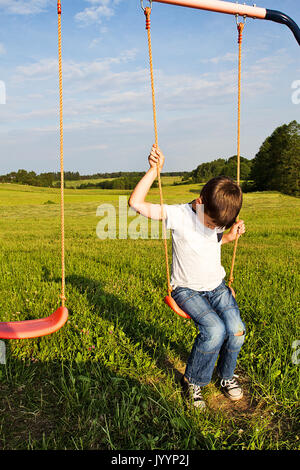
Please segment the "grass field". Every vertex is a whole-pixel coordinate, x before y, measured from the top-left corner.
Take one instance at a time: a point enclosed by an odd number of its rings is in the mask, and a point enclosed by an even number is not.
[[[245,195],[241,216],[246,222],[247,233],[239,240],[234,286],[243,318],[247,326],[246,340],[239,357],[238,372],[246,394],[241,401],[233,404],[224,397],[214,382],[204,389],[209,411],[202,414],[188,406],[182,398],[178,381],[197,333],[193,323],[176,316],[162,301],[165,291],[165,278],[162,241],[153,239],[99,239],[95,233],[100,218],[96,215],[97,207],[104,203],[114,204],[118,213],[119,195],[129,197],[129,191],[89,190],[66,189],[65,200],[66,235],[66,291],[70,319],[63,329],[53,335],[31,340],[6,341],[6,364],[0,365],[0,449],[161,449],[166,450],[217,449],[252,450],[299,449],[298,423],[300,362],[294,345],[300,340],[299,321],[299,256],[300,200],[277,193],[253,193]],[[0,282],[1,298],[0,321],[47,317],[60,304],[60,253],[59,190],[2,184],[0,188],[1,242]],[[190,202],[199,192],[199,185],[165,186],[165,203]],[[233,246],[226,244],[222,250],[222,262],[228,274]],[[158,189],[150,191],[149,199],[158,203]]]

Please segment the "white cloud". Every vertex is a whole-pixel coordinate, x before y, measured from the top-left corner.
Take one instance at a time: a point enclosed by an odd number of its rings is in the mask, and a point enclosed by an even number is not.
[[[75,19],[84,26],[87,26],[93,24],[101,24],[104,19],[108,19],[115,15],[115,7],[123,0],[86,0],[91,6],[86,8],[75,15]]]
[[[93,7],[87,8],[83,11],[76,14],[75,19],[80,22],[85,26],[89,25],[93,23],[101,23],[103,17],[108,18],[112,17],[114,14],[113,10],[111,8],[104,6],[100,6],[96,7]]]
[[[106,150],[108,147],[108,145],[104,144],[98,144],[100,145],[95,145],[79,146],[73,147],[68,150],[74,152],[84,152],[102,150]]]
[[[148,68],[140,68],[134,63],[137,53],[136,49],[120,52],[119,56],[97,59],[90,61],[80,61],[66,60],[63,64],[64,96],[64,122],[66,130],[75,132],[83,130],[108,129],[121,132],[125,125],[137,129],[133,119],[137,121],[139,130],[143,122],[151,121],[151,94]],[[194,116],[200,113],[208,113],[217,106],[221,107],[236,99],[237,87],[237,69],[232,66],[227,70],[190,74],[182,72],[177,74],[169,73],[164,70],[154,70],[155,78],[156,98],[160,120],[164,121],[168,115],[169,122],[176,118],[187,119],[188,114]],[[58,68],[57,59],[50,58],[17,67],[13,84],[16,89],[14,93],[14,107],[3,116],[3,123],[15,123],[29,125],[37,132],[52,132],[57,130],[57,112],[56,106],[58,91],[56,87]],[[279,74],[286,67],[288,59],[284,51],[278,51],[271,57],[261,58],[251,64],[245,64],[243,75],[243,93],[245,97],[257,97],[274,89],[273,76]],[[44,97],[35,103],[32,111],[32,93]]]
[[[58,73],[58,59],[49,58],[47,59],[42,59],[39,61],[29,65],[18,66],[16,69],[16,73],[13,77],[13,80],[17,82],[23,82],[27,79],[44,80],[48,79],[52,77]]]
[[[107,78],[112,66],[125,64],[134,60],[136,56],[137,50],[135,49],[122,51],[119,56],[100,59],[96,59],[90,62],[77,62],[70,60],[63,61],[63,76],[64,80],[81,80],[95,77],[99,82]],[[54,79],[58,73],[58,62],[56,58],[47,58],[31,64],[19,66],[16,68],[16,72],[13,78],[14,82],[24,82],[27,80],[43,80]],[[128,72],[124,71],[125,76]]]
[[[50,2],[50,0],[0,0],[0,9],[12,14],[23,15],[35,14],[43,12],[47,9],[46,8]]]
[[[100,37],[96,37],[98,38],[94,38],[90,43],[88,47],[91,49],[98,46],[99,44],[102,40],[102,38]]]
[[[202,63],[207,63],[218,64],[222,62],[235,62],[237,59],[237,55],[233,53],[229,53],[229,52],[223,55],[207,59],[205,59],[201,60]]]

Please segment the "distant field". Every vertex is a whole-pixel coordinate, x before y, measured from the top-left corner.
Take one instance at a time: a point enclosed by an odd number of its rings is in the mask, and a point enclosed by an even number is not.
[[[98,183],[105,181],[110,181],[114,178],[109,178],[103,179],[105,178],[101,178],[97,179],[86,179],[71,181],[66,181],[66,187],[69,188],[76,188],[82,184],[86,184],[91,183],[95,184]],[[162,179],[162,184],[166,186],[171,185],[176,181],[177,182],[181,181],[182,177],[180,176],[162,176],[161,181]]]
[[[99,178],[97,179],[84,179],[80,180],[68,181],[65,182],[66,188],[76,188],[82,184],[86,184],[91,183],[95,184],[98,183],[105,181],[110,181],[114,178]]]
[[[246,450],[273,449],[298,449],[297,412],[299,401],[299,362],[296,342],[300,340],[299,321],[300,200],[277,193],[245,193],[241,216],[246,222],[247,233],[239,240],[234,286],[247,331],[246,341],[239,358],[238,372],[245,389],[245,396],[241,402],[230,404],[213,382],[204,391],[209,407],[208,413],[200,414],[188,407],[181,395],[178,381],[197,332],[193,324],[176,316],[162,303],[166,291],[162,240],[148,238],[150,223],[143,232],[144,239],[99,239],[95,232],[101,218],[95,214],[99,205],[112,203],[117,215],[117,235],[119,216],[119,196],[129,197],[130,191],[65,189],[66,245],[66,293],[70,319],[63,329],[53,335],[33,340],[7,341],[7,364],[0,367],[0,449],[159,449],[163,450],[222,449]],[[59,190],[4,184],[0,184],[1,253],[0,260],[1,321],[27,319],[48,316],[60,303],[60,253]],[[172,186],[173,180],[165,179],[165,203],[189,202],[199,194],[201,185]],[[222,262],[228,274],[233,247],[226,244],[222,250]],[[151,189],[148,200],[159,202],[158,189]],[[131,213],[128,224],[135,219]]]

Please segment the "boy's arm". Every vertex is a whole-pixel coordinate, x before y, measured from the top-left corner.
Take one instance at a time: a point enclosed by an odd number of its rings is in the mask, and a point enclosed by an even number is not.
[[[152,185],[156,178],[157,174],[157,164],[159,163],[161,171],[164,163],[164,157],[160,149],[153,146],[151,152],[149,156],[149,161],[150,167],[149,169],[139,182],[132,193],[129,199],[129,205],[135,210],[146,217],[153,219],[161,220],[163,216],[160,204],[154,204],[144,201]]]
[[[239,221],[234,223],[230,230],[230,231],[223,235],[221,243],[223,244],[231,242],[235,240],[237,234],[238,234],[238,238],[243,234],[245,233],[245,225],[243,220],[239,220]]]

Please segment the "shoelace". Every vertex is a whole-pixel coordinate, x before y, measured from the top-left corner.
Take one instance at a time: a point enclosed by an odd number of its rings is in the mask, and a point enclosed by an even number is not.
[[[196,399],[201,399],[201,400],[203,399],[201,391],[201,387],[197,385],[193,385],[192,387],[193,391],[193,398]]]
[[[224,379],[221,380],[221,386],[224,387],[228,387],[228,389],[230,389],[234,388],[239,387],[239,385],[236,379],[237,377],[238,379],[238,375],[233,375],[233,378],[228,380]]]

